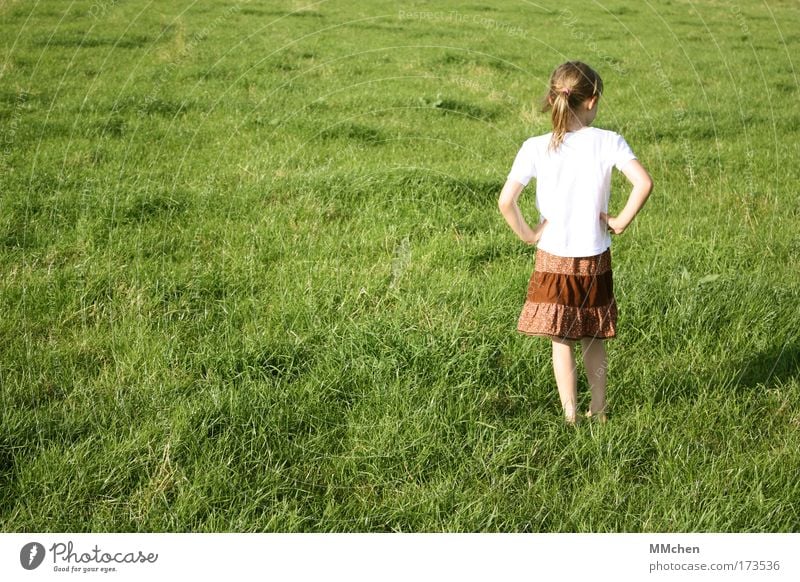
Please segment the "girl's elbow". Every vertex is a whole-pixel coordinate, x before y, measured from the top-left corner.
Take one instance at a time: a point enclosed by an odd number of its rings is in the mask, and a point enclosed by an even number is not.
[[[649,196],[653,189],[654,184],[652,179],[648,176],[640,182],[639,186],[642,193],[645,197]]]

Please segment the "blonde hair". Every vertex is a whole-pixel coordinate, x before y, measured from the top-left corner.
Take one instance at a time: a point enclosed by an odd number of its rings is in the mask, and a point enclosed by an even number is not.
[[[542,113],[552,109],[551,117],[553,128],[553,134],[547,150],[557,150],[563,141],[566,133],[570,116],[575,116],[574,110],[586,100],[594,96],[601,96],[603,89],[603,83],[598,73],[586,64],[579,61],[568,61],[558,66],[551,75],[548,90],[542,99]]]

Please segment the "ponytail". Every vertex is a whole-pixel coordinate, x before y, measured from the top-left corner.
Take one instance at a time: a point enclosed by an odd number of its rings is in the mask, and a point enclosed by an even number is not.
[[[568,90],[556,92],[553,102],[551,118],[553,127],[553,133],[551,141],[549,145],[549,150],[553,150],[558,149],[563,141],[567,131],[568,124],[571,114],[571,106],[569,102],[569,94]]]

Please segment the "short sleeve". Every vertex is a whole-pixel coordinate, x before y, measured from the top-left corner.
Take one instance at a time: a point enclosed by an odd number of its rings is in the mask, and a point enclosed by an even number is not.
[[[634,159],[638,159],[626,141],[621,135],[614,133],[612,143],[610,150],[611,156],[611,162],[619,171],[628,162]]]
[[[509,173],[506,179],[512,179],[526,186],[530,180],[536,176],[535,158],[533,149],[529,141],[525,141],[522,145],[516,156]]]

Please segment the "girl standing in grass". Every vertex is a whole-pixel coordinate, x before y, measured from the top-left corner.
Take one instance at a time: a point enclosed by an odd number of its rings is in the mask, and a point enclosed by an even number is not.
[[[591,127],[603,89],[602,79],[590,66],[578,61],[569,61],[557,67],[550,77],[548,90],[542,101],[542,113],[551,110],[552,132],[527,139],[518,152],[499,198],[499,207],[508,224],[522,241],[537,246],[533,271],[517,328],[520,333],[551,338],[554,373],[566,422],[574,426],[577,419],[577,375],[574,345],[580,342],[591,393],[591,404],[585,415],[606,422],[606,379],[607,359],[604,340],[616,336],[617,309],[613,291],[610,249],[611,233],[619,235],[625,230],[645,203],[652,189],[652,180],[622,136],[612,131]],[[607,215],[612,167],[621,171],[633,186],[625,207],[617,217]],[[520,193],[532,178],[536,178],[536,205],[542,219],[533,229],[524,221],[517,203]]]

